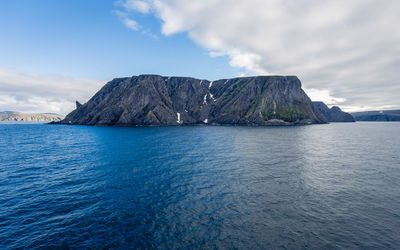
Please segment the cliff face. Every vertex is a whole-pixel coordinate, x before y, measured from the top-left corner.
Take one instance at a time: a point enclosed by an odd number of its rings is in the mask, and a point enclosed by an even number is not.
[[[5,112],[0,112],[0,121],[18,121],[16,122],[23,121],[29,121],[42,122],[57,121],[61,121],[65,117],[57,114],[43,113],[35,113],[29,114],[31,113],[25,113],[10,111],[3,111]]]
[[[311,101],[301,88],[301,84],[298,78],[293,76],[268,76],[248,77],[218,80],[213,82],[185,77],[164,77],[157,75],[141,75],[128,78],[118,78],[109,82],[85,104],[77,105],[77,109],[71,112],[61,123],[68,124],[97,125],[171,125],[194,124],[231,124],[254,125],[271,125],[276,124],[280,125],[326,123],[326,119],[314,108]]]
[[[342,111],[339,107],[335,106],[329,109],[329,108],[325,103],[321,102],[313,102],[313,107],[317,110],[325,117],[328,122],[355,122],[355,120],[351,114]]]

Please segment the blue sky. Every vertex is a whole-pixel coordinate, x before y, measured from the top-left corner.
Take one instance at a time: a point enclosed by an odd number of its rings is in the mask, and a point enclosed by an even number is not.
[[[338,105],[346,111],[379,110],[400,108],[400,82],[397,74],[400,63],[400,33],[397,26],[400,22],[400,0],[299,0],[293,1],[271,0],[203,0],[199,1],[177,0],[0,0],[0,110],[11,110],[27,112],[53,112],[66,114],[73,110],[75,100],[84,103],[105,83],[115,77],[149,74],[188,76],[212,80],[247,75],[295,75],[299,77],[307,94],[315,101],[323,101],[330,106]]]
[[[122,7],[116,6],[115,1],[81,0],[55,1],[51,0],[1,0],[0,5],[0,13],[1,33],[0,46],[1,50],[0,65],[9,69],[40,74],[51,74],[107,80],[114,77],[134,75],[148,73],[167,75],[179,75],[213,79],[231,77],[239,73],[238,69],[230,67],[226,57],[211,58],[205,50],[194,43],[184,33],[166,36],[160,34],[161,23],[155,17],[138,13],[132,15],[157,39],[141,32],[135,32],[122,24],[115,12]]]

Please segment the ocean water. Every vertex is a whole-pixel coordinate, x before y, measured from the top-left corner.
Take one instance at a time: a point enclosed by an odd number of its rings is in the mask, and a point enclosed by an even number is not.
[[[0,124],[0,249],[69,247],[76,248],[170,248],[303,249],[400,249],[400,123],[365,123],[359,122],[293,127],[257,127],[213,126],[128,128],[124,127],[97,127],[30,124]]]

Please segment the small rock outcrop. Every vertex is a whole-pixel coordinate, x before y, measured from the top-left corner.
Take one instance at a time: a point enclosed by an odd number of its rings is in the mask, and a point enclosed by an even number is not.
[[[326,123],[325,117],[313,106],[311,101],[302,89],[300,80],[294,76],[267,76],[245,77],[213,81],[203,80],[187,77],[165,77],[157,75],[141,75],[124,78],[117,78],[109,82],[86,103],[80,106],[80,105],[60,122],[61,124],[137,126],[162,125],[216,124],[246,125],[288,125]]]
[[[82,105],[79,101],[74,102],[76,103],[76,109],[80,108]]]
[[[342,111],[339,107],[335,106],[331,108],[328,107],[325,103],[321,102],[313,102],[313,106],[325,117],[328,122],[355,122],[355,121],[354,117],[350,114]]]

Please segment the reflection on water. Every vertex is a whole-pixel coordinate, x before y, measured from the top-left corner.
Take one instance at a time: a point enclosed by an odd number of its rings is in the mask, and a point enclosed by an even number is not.
[[[394,248],[400,244],[397,233],[400,229],[400,123],[356,123],[290,127],[179,127],[123,128],[32,125],[0,125],[0,192],[5,195],[0,196],[0,248],[22,248],[64,246],[125,248],[130,247],[153,248],[324,248]]]

